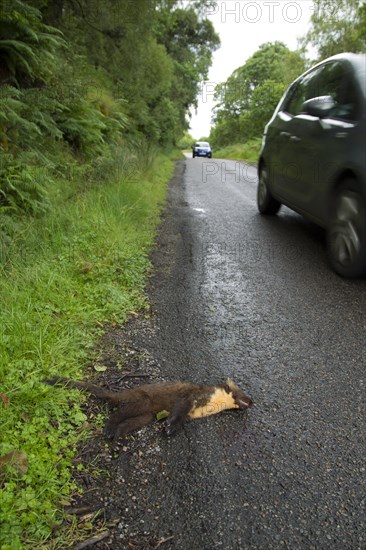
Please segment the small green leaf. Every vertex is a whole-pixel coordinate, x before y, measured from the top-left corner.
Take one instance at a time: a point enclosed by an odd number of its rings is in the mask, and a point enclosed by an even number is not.
[[[107,370],[107,366],[101,365],[94,365],[94,370],[98,372],[103,372]]]
[[[165,410],[162,410],[156,414],[156,417],[158,421],[162,420],[168,417],[169,416],[169,412]]]

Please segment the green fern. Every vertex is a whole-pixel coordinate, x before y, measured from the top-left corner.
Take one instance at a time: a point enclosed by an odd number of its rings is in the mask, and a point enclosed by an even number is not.
[[[0,142],[2,149],[6,151],[10,148],[16,148],[18,143],[22,143],[23,147],[28,143],[34,141],[40,136],[41,132],[37,125],[25,116],[27,108],[23,100],[23,96],[22,92],[12,87],[8,86],[2,89],[0,101]]]
[[[55,100],[47,96],[47,90],[19,90],[10,86],[6,86],[1,89],[0,104],[0,145],[5,151],[13,151],[22,150],[33,147],[37,148],[41,146],[44,137],[49,136],[56,138],[62,138],[62,133],[58,128],[53,116],[54,113],[62,111],[62,105]]]
[[[15,211],[20,210],[35,214],[46,212],[48,203],[47,182],[48,171],[47,166],[41,166],[36,164],[30,165],[16,159],[11,155],[4,155],[2,159],[2,164],[0,167],[0,208]]]
[[[69,102],[68,105],[64,105],[62,112],[55,117],[59,128],[62,131],[64,139],[77,150],[87,151],[88,147],[97,146],[104,142],[103,133],[106,129],[103,115],[83,98],[78,98]]]
[[[47,209],[47,190],[51,189],[57,178],[65,174],[69,177],[58,158],[63,159],[63,150],[81,154],[92,163],[95,159],[104,157],[110,146],[119,145],[129,128],[128,107],[125,100],[113,97],[106,73],[91,69],[82,55],[60,47],[64,45],[60,32],[42,23],[40,11],[20,0],[5,3],[0,12],[0,59],[7,70],[2,73],[3,81],[0,85],[0,207],[3,212],[15,212],[41,213]],[[83,170],[76,167],[75,171],[80,175]]]
[[[45,82],[56,67],[56,50],[66,43],[61,38],[60,31],[42,23],[39,10],[19,0],[14,0],[10,2],[4,2],[0,14],[0,58],[7,69],[9,75],[7,81],[20,87],[25,80],[28,84],[35,81]]]

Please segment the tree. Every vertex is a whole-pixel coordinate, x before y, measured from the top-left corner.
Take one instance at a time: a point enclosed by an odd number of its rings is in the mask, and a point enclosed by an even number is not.
[[[247,61],[244,65],[236,69],[230,76],[227,81],[218,85],[215,96],[218,101],[214,111],[214,126],[211,136],[211,140],[215,146],[225,145],[260,135],[264,128],[287,85],[305,69],[305,63],[302,51],[295,52],[291,51],[281,42],[263,44]]]
[[[198,9],[198,1],[182,9],[175,0],[161,0],[158,14],[156,33],[158,42],[163,45],[174,64],[174,77],[170,95],[180,113],[180,121],[183,128],[188,129],[188,124],[186,117],[187,111],[193,106],[197,107],[197,98],[201,82],[207,78],[209,68],[211,64],[213,51],[219,47],[220,41],[211,22],[205,18],[203,8]]]
[[[116,95],[127,100],[126,111],[133,123],[129,128],[132,138],[142,136],[163,146],[174,141],[188,125],[186,115],[190,107],[195,104],[200,82],[205,78],[211,62],[212,52],[220,42],[211,23],[204,18],[202,10],[196,10],[193,4],[184,6],[177,0],[105,0],[101,3],[88,0],[36,0],[43,5],[42,12],[47,21],[58,26],[78,53],[84,56],[93,67],[109,77]]]
[[[345,52],[353,52],[355,53],[366,52],[366,5],[364,1],[356,0],[316,0],[314,12],[311,18],[311,29],[303,39],[302,42],[304,46],[311,45],[317,49],[319,61],[335,54]]]

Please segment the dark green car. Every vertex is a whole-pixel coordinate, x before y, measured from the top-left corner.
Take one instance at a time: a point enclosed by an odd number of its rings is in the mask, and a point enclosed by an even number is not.
[[[282,203],[326,229],[329,258],[334,271],[343,276],[354,277],[366,275],[366,55],[346,53],[334,56],[320,63],[302,75],[289,86],[265,129],[258,167],[258,182],[257,202],[259,211],[263,214],[276,214]]]

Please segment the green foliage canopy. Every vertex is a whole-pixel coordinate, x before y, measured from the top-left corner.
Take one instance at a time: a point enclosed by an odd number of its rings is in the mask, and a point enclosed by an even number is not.
[[[114,93],[126,100],[126,111],[132,123],[129,128],[132,138],[142,137],[165,146],[175,141],[187,127],[186,115],[190,107],[195,104],[200,81],[206,77],[214,49],[219,46],[219,39],[211,23],[191,3],[183,7],[177,0],[126,0],[119,2],[104,0],[102,4],[85,0],[64,3],[61,14],[58,5],[49,0],[42,11],[48,23],[57,25],[62,31],[68,42],[77,46],[77,51],[87,59],[90,65],[108,76]]]
[[[311,28],[302,41],[304,46],[310,45],[316,48],[319,56],[319,61],[335,54],[345,52],[361,53],[366,52],[366,3],[362,0],[316,0],[314,7],[314,11],[311,18]]]
[[[135,0],[92,2],[88,0],[12,0],[0,0],[0,153],[0,208],[8,213],[17,209],[40,212],[45,198],[44,177],[38,178],[37,174],[48,170],[48,180],[52,183],[53,171],[62,172],[64,163],[60,158],[67,147],[76,160],[85,160],[107,155],[111,146],[141,147],[143,142],[164,147],[174,145],[188,127],[186,116],[191,106],[195,105],[200,81],[206,77],[213,51],[220,43],[212,25],[195,3],[184,6],[177,0]]]

